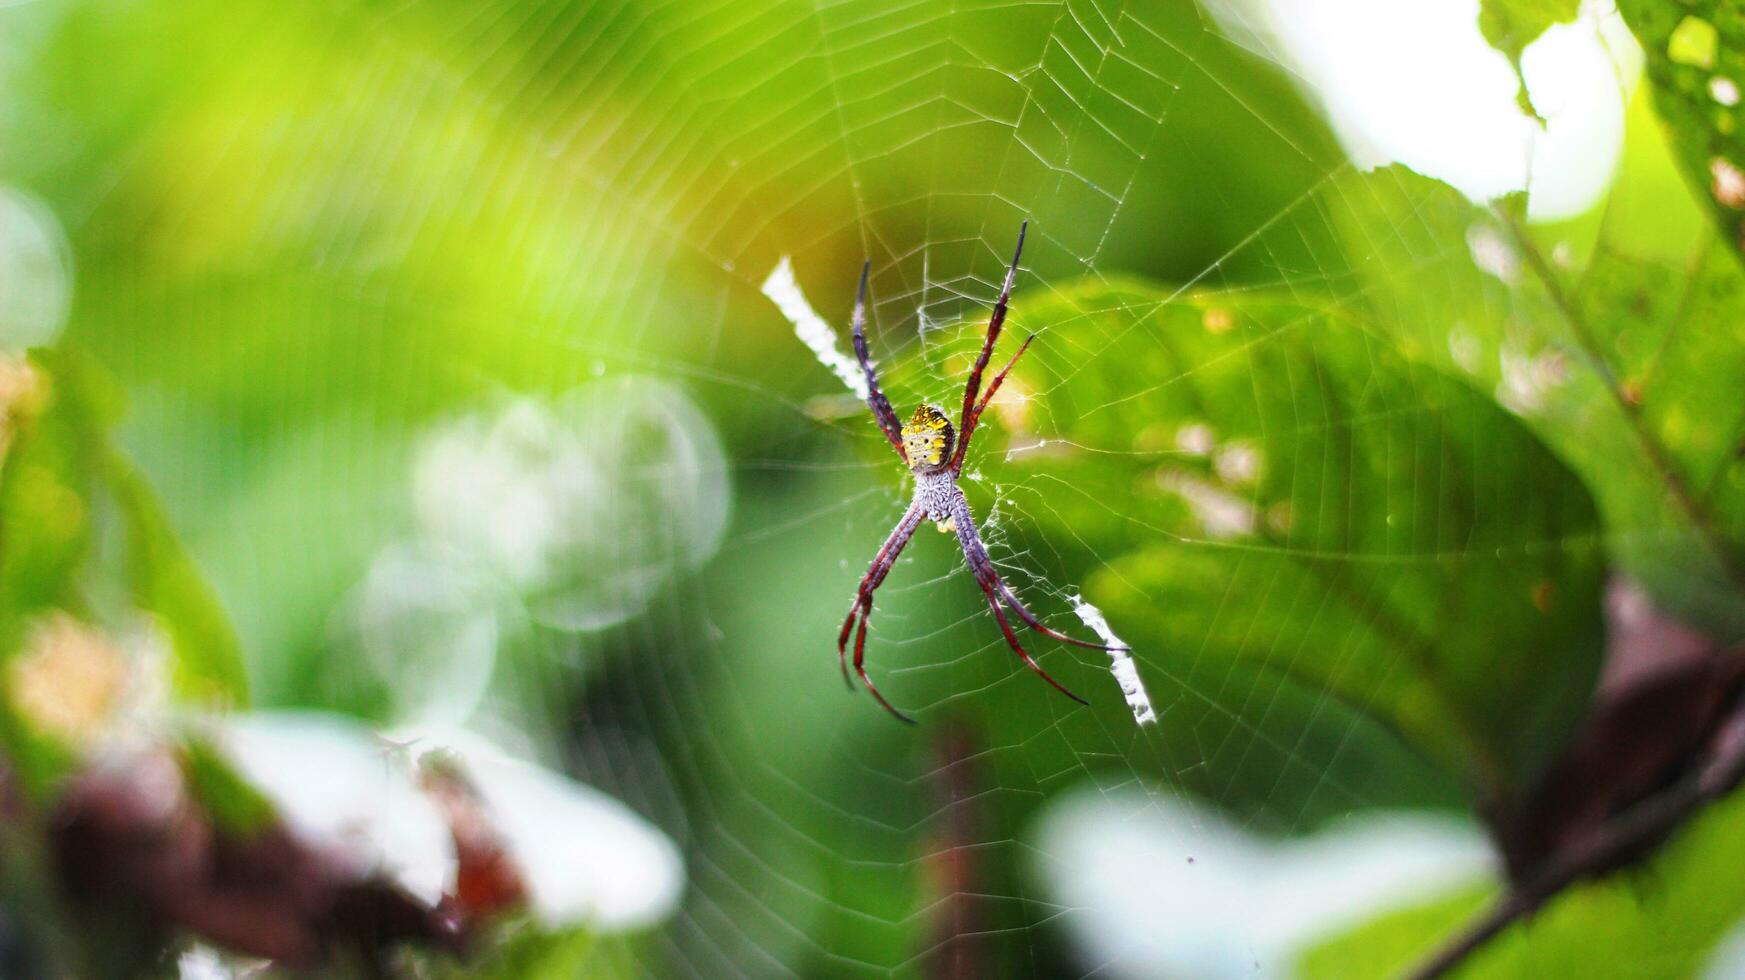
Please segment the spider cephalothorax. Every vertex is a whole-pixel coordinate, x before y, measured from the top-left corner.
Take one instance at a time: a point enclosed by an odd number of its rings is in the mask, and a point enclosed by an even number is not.
[[[945,531],[955,532],[966,560],[986,597],[1008,645],[1033,671],[1074,701],[1086,703],[1052,679],[1020,645],[1007,619],[1002,603],[1027,626],[1055,639],[1091,649],[1119,649],[1070,638],[1040,623],[1002,579],[992,563],[957,481],[969,443],[982,413],[1034,336],[1029,337],[982,393],[981,378],[1003,325],[1022,250],[1026,226],[1021,226],[1017,247],[990,319],[984,342],[967,378],[959,429],[955,430],[941,408],[925,405],[918,407],[906,425],[899,425],[896,414],[881,389],[870,360],[864,333],[864,310],[870,263],[863,268],[853,319],[853,346],[867,383],[867,403],[884,435],[915,475],[915,492],[910,506],[875,557],[839,635],[839,656],[846,682],[848,637],[855,636],[853,665],[861,680],[880,704],[901,720],[912,721],[882,697],[864,670],[864,652],[873,595],[922,521],[931,518]]]
[[[953,427],[941,408],[930,405],[920,405],[914,412],[907,423],[901,429],[903,454],[910,469],[918,474],[937,472],[945,468],[952,453],[955,436]]]

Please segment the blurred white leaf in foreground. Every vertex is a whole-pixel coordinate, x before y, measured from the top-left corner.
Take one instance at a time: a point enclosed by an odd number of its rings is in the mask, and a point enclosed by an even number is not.
[[[1044,809],[1036,836],[1036,869],[1052,902],[1067,910],[1062,914],[1085,968],[1105,977],[1170,977],[1182,980],[1288,977],[1307,946],[1387,910],[1437,896],[1490,874],[1490,851],[1482,835],[1471,825],[1450,817],[1411,813],[1366,813],[1304,838],[1269,841],[1232,824],[1215,811],[1155,792],[1084,790],[1065,794]]]
[[[417,899],[434,906],[455,881],[457,862],[451,834],[437,807],[417,786],[402,754],[362,725],[342,716],[310,712],[264,712],[231,716],[223,722],[217,745],[240,774],[274,804],[284,822],[304,843],[353,862],[360,877],[379,872],[395,880]]]
[[[1699,974],[1700,980],[1734,980],[1745,975],[1745,919],[1735,924],[1722,938],[1710,955],[1703,971]]]
[[[236,980],[238,975],[212,947],[197,944],[180,955],[177,962],[178,980]]]
[[[678,848],[668,837],[618,800],[550,770],[506,755],[484,739],[465,731],[424,729],[402,734],[416,752],[444,752],[470,780],[513,862],[521,872],[534,915],[547,928],[585,925],[597,931],[627,930],[652,925],[673,913],[684,888],[684,864]]]
[[[417,898],[433,906],[456,884],[457,860],[452,834],[437,806],[415,782],[416,757],[438,751],[469,780],[507,854],[520,873],[534,916],[547,928],[586,926],[601,933],[654,925],[674,911],[684,888],[684,865],[679,849],[666,835],[617,800],[555,772],[508,755],[479,736],[453,727],[423,727],[382,737],[346,717],[309,712],[264,712],[232,716],[220,727],[220,749],[245,778],[272,801],[291,830],[307,844],[354,861],[360,875],[384,872]]]

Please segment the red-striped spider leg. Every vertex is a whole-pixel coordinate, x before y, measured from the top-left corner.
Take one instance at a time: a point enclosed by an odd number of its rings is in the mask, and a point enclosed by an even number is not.
[[[1024,650],[1011,627],[1001,606],[1001,597],[1011,595],[989,556],[965,499],[960,492],[955,495],[951,509],[962,553],[979,586],[983,591],[1010,648],[1036,673],[1062,693],[1082,704],[1089,704],[1055,680]],[[1021,616],[1028,617],[1028,610],[1024,610]]]
[[[1009,372],[1028,348],[1036,336],[1031,333],[991,382],[965,423],[958,447],[958,451],[954,456],[953,475],[960,473],[969,438],[977,426],[982,415],[992,398],[996,394]]]
[[[852,689],[847,667],[847,643],[851,632],[856,632],[854,660],[854,667],[863,683],[878,703],[899,719],[912,724],[914,720],[890,704],[877,689],[864,670],[864,652],[868,621],[872,608],[874,594],[926,515],[925,509],[917,502],[911,505],[878,552],[858,588],[856,597],[839,635],[839,661],[845,681]],[[859,630],[854,630],[857,616],[859,620]]]
[[[864,333],[865,305],[870,269],[870,261],[863,266],[852,319],[852,341],[854,350],[867,384],[867,403],[878,425],[899,456],[907,462],[901,434],[901,426],[891,405],[881,389],[869,356],[867,343]]]
[[[1027,607],[1017,598],[1015,594],[1004,581],[996,576],[995,583],[1001,595],[1009,606],[1026,625],[1035,630],[1056,640],[1080,647],[1105,651],[1129,650],[1124,646],[1111,646],[1077,639],[1061,633],[1041,623]]]
[[[1082,705],[1088,706],[1088,701],[1070,691],[1048,674],[1022,647],[1003,612],[995,588],[1004,588],[990,564],[984,568],[976,568],[975,575],[977,582],[984,592],[1008,645],[1029,668],[1061,693]]]
[[[1021,225],[1016,248],[999,296],[991,315],[982,347],[971,369],[966,384],[960,421],[960,440],[952,458],[951,469],[953,473],[960,472],[968,441],[968,435],[973,428],[983,372],[989,362],[993,349],[1004,323],[1027,228],[1026,220]]]

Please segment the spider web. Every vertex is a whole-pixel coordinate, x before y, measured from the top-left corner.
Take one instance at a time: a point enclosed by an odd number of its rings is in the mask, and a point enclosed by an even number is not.
[[[1081,921],[1083,854],[1043,826],[1049,805],[1102,806],[1133,838],[1111,852],[1135,876],[1226,854],[1231,834],[1303,835],[1352,810],[1454,802],[1452,787],[1342,702],[1209,658],[1192,637],[1133,650],[1161,724],[1136,726],[1103,655],[1024,636],[1042,664],[1098,707],[1079,711],[1015,661],[949,540],[924,527],[877,595],[867,662],[888,697],[923,721],[909,730],[840,688],[830,643],[873,551],[907,504],[908,486],[855,398],[763,291],[783,262],[845,352],[848,307],[862,257],[873,263],[869,337],[892,401],[954,406],[1021,219],[1031,234],[998,364],[1030,328],[1025,310],[1070,281],[1139,273],[1175,289],[1323,291],[1345,268],[1326,241],[1291,233],[1315,196],[1353,168],[1293,88],[1282,54],[1186,5],[1077,0],[774,4],[403,0],[392,4],[247,5],[233,18],[192,3],[171,19],[193,42],[188,65],[130,64],[154,106],[118,155],[55,203],[91,283],[72,329],[102,342],[132,394],[128,436],[241,625],[262,702],[358,710],[389,722],[430,719],[477,728],[618,795],[682,842],[690,878],[684,904],[666,927],[625,947],[625,970],[663,975],[1118,974],[1147,964]],[[1090,639],[1076,602],[1098,567],[1079,542],[1036,532],[1076,488],[1019,466],[1027,453],[1125,453],[1061,437],[1111,402],[1094,398],[1030,421],[1035,442],[1008,440],[998,420],[980,431],[964,480],[1000,574],[1054,629]],[[1069,387],[1088,377],[1128,398],[1181,382],[1107,356],[1112,339],[1041,332]],[[47,173],[82,149],[26,151],[20,173]],[[79,9],[12,11],[98,35]]]

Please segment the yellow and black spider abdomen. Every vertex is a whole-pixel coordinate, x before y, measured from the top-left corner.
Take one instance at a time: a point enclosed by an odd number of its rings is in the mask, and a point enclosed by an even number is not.
[[[953,445],[955,433],[950,421],[938,407],[923,404],[917,408],[902,429],[905,456],[911,469],[919,472],[933,470],[945,465]]]

